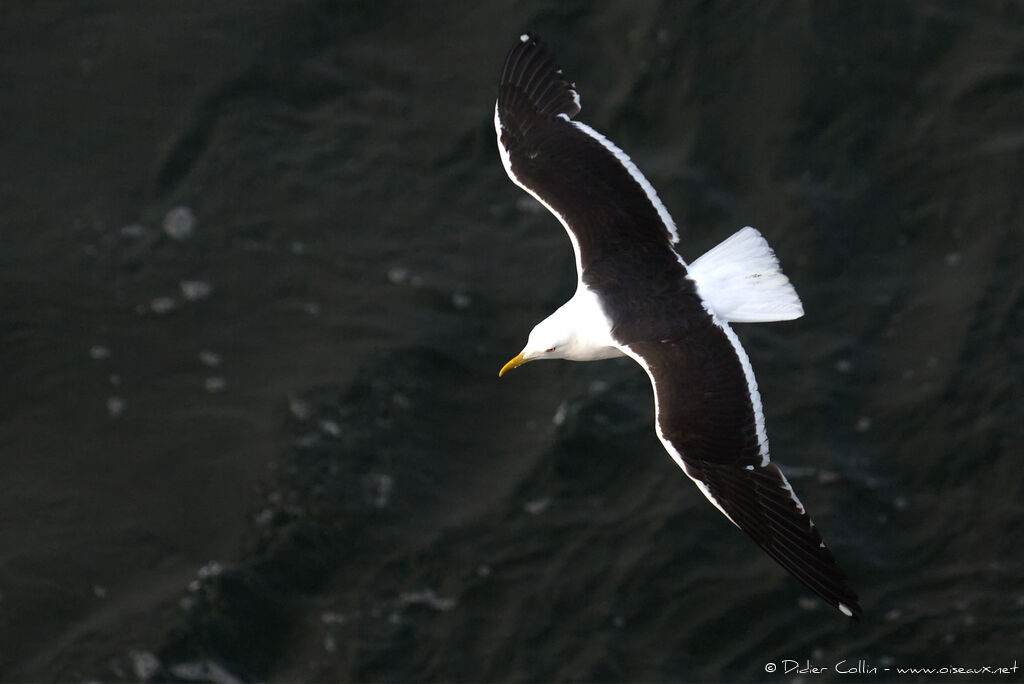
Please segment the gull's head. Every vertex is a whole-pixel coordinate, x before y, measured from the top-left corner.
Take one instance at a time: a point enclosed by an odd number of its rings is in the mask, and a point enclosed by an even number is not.
[[[499,373],[499,377],[512,370],[528,362],[540,359],[561,359],[566,358],[566,353],[572,342],[572,337],[569,331],[564,328],[556,316],[552,316],[538,324],[531,332],[526,345],[522,352],[503,366]]]

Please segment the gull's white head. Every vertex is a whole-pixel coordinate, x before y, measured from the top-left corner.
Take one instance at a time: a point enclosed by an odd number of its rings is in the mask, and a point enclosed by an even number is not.
[[[623,355],[610,336],[611,326],[596,298],[587,289],[579,288],[573,298],[533,328],[523,351],[504,366],[499,373],[499,377],[511,370],[530,361],[541,359],[563,359],[583,361],[611,358]]]
[[[505,364],[499,373],[499,377],[512,370],[530,361],[542,359],[561,359],[568,358],[567,353],[573,347],[574,330],[565,327],[563,321],[559,320],[560,309],[534,327],[529,336],[528,341],[521,353]]]

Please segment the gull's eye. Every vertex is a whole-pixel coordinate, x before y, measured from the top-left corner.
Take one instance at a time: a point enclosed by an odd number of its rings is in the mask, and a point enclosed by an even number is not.
[[[547,349],[545,353],[550,353],[554,351],[555,351],[556,347],[552,347],[548,349]]]

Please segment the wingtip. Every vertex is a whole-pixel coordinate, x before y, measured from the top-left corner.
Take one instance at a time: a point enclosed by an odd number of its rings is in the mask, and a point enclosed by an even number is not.
[[[850,603],[840,602],[837,605],[838,610],[846,616],[850,618],[855,622],[859,622],[862,611],[861,606],[855,601]]]
[[[503,90],[507,85],[525,97],[533,111],[550,118],[559,117],[570,119],[580,112],[580,99],[574,83],[567,79],[552,53],[536,33],[528,30],[521,33],[507,55],[499,85]],[[508,106],[512,106],[513,95],[499,95],[499,103],[504,96],[509,98]]]

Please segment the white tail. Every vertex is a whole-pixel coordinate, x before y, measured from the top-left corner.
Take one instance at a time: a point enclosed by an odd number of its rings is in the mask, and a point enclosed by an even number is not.
[[[777,258],[765,239],[756,229],[748,226],[743,228],[697,259],[689,267],[689,275],[695,281],[699,294],[719,318],[732,322],[764,322],[790,320],[802,317],[804,311],[798,295],[786,276],[782,272]]]

